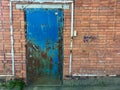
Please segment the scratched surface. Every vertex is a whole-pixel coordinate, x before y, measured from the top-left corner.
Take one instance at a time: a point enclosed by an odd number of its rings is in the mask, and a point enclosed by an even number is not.
[[[54,9],[26,9],[25,12],[26,10],[27,33],[26,31],[27,45],[27,75],[28,83],[35,82],[37,82],[37,84],[48,84],[48,82],[51,82],[53,84],[57,84],[61,83],[62,79],[62,63],[63,53],[62,40],[62,36],[63,18],[63,12],[62,10]],[[50,79],[46,79],[46,77],[52,78]]]

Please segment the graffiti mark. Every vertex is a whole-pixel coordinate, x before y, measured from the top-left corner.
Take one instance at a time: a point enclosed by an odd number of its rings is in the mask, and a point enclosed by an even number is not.
[[[95,36],[84,36],[84,43],[89,42],[91,42],[97,39],[96,38]]]

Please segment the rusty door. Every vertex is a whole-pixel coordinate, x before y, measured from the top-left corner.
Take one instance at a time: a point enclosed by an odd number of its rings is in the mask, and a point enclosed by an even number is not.
[[[41,84],[61,84],[62,80],[62,64],[63,56],[63,39],[62,35],[63,25],[63,10],[59,9],[27,9],[25,10],[26,16],[26,38],[27,42],[26,49],[27,55],[26,53],[27,59],[27,79],[28,83]]]

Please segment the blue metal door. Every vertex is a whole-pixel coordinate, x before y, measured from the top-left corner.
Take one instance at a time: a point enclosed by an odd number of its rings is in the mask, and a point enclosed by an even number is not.
[[[27,43],[26,47],[27,57],[27,75],[28,83],[33,82],[37,83],[38,84],[60,84],[62,79],[62,69],[63,51],[63,40],[62,36],[63,22],[63,10],[57,9],[27,9],[25,10],[26,16],[26,37]]]

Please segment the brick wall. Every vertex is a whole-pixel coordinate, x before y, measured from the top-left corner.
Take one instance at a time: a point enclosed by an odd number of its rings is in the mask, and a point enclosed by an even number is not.
[[[9,19],[10,21],[9,15],[10,11],[9,10],[9,0],[3,0],[1,1],[0,2],[0,72],[1,76],[3,74],[8,74],[6,75],[12,74],[12,69],[11,52],[11,47],[10,30],[10,24]],[[26,76],[26,66],[25,62],[26,58],[25,51],[25,40],[24,23],[24,12],[21,10],[16,10],[15,8],[15,4],[13,2],[13,24],[14,40],[14,48],[15,54],[14,52],[15,56],[15,71],[16,77],[21,77],[25,78]]]
[[[26,43],[25,34],[25,24],[24,15],[24,11],[22,10],[17,10],[15,5],[17,4],[13,3],[13,23],[14,37],[15,42],[14,43],[15,58],[15,65],[16,75],[24,78],[26,77],[26,56],[25,41]]]
[[[10,41],[10,37],[9,24],[10,26],[9,21],[9,8],[8,1],[6,0],[2,1],[4,0],[0,1],[0,74],[11,74],[11,55],[10,51],[11,53],[11,48],[10,43],[11,45]]]
[[[105,75],[116,74],[120,74],[120,70],[119,72],[120,66],[120,36],[120,1],[118,0],[75,0],[74,23],[74,28],[77,32],[77,37],[73,37],[73,55],[72,72],[73,74],[77,73],[78,74],[95,74],[100,75],[107,74]],[[26,43],[25,34],[25,28],[24,11],[22,10],[17,10],[15,7],[15,1],[13,4],[13,22],[14,38],[15,64],[15,70],[16,76],[26,78],[26,66],[25,62],[26,60],[25,41]],[[9,13],[9,4],[8,0],[4,0],[0,1],[0,74],[6,74],[11,73],[11,46],[10,42]],[[70,14],[71,14],[70,10],[65,10],[64,17],[64,33],[63,31],[64,39],[64,76],[69,74],[68,73],[69,68],[70,40]]]
[[[118,0],[76,0],[75,5],[75,24],[74,22],[75,27],[74,29],[78,32],[78,36],[76,37],[74,37],[73,46],[73,73],[82,74],[92,74],[103,75],[120,74],[120,31],[120,1]]]

